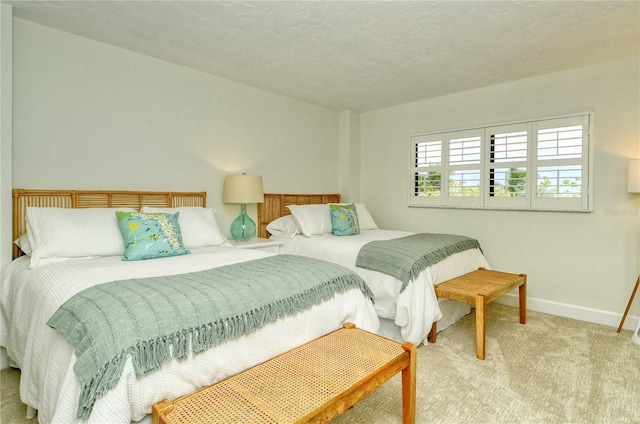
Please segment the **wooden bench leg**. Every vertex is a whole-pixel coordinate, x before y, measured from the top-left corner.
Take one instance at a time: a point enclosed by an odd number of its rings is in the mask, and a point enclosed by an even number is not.
[[[432,326],[430,332],[428,336],[428,342],[433,344],[436,343],[437,333],[437,321],[433,321]]]
[[[409,353],[410,361],[409,366],[408,366],[402,370],[402,393],[403,415],[403,424],[415,424],[416,407],[415,405],[416,399],[416,368],[417,364],[416,353],[417,355],[416,347],[410,343],[406,343],[401,346]]]
[[[152,424],[166,424],[166,418],[165,420],[166,415],[170,413],[174,408],[174,403],[166,399],[153,405],[152,410]]]
[[[476,311],[476,334],[477,356],[478,359],[484,360],[485,358],[486,315],[486,298],[482,295],[476,295],[475,307]]]
[[[519,288],[519,302],[520,322],[522,324],[526,324],[526,290],[527,278],[526,274],[520,274],[520,276],[524,278],[524,282]]]

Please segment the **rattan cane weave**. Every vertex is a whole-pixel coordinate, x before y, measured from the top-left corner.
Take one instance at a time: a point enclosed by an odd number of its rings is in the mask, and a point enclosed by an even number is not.
[[[415,348],[409,344],[401,345],[394,341],[352,327],[338,330],[218,383],[172,402],[160,402],[154,406],[153,422],[177,424],[244,423],[283,423],[326,422],[343,412],[398,372],[403,370],[403,399],[406,414],[414,416],[413,405],[415,394]],[[404,385],[405,372],[412,372],[413,385],[412,394],[404,392],[412,390]],[[405,417],[405,422],[413,422],[414,417]],[[406,377],[408,386],[412,378]]]
[[[501,296],[514,289],[519,288],[519,300],[520,324],[526,324],[526,296],[527,274],[514,274],[486,269],[482,267],[477,270],[444,282],[434,286],[437,297],[449,299],[467,303],[475,306],[476,322],[476,354],[478,359],[485,360],[486,320],[486,306]],[[434,322],[429,337],[431,343],[436,343],[436,336],[437,322]]]

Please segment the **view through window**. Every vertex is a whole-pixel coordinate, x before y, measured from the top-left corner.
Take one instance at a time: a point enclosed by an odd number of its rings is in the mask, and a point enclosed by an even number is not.
[[[591,113],[463,130],[415,135],[411,137],[411,173],[410,206],[456,207],[536,210],[591,211],[590,162],[590,130],[592,117]]]

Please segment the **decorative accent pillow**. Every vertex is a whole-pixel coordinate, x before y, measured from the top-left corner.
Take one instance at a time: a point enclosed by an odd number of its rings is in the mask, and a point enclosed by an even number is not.
[[[273,236],[277,237],[292,238],[297,234],[301,234],[295,219],[292,215],[287,215],[276,219],[268,224],[266,228],[269,233]]]
[[[129,261],[151,259],[188,254],[190,252],[184,248],[180,228],[178,221],[179,211],[174,214],[133,212],[116,212],[118,223],[125,245],[125,253],[122,259]]]
[[[232,246],[221,232],[217,223],[214,210],[209,208],[197,207],[157,208],[144,206],[140,211],[146,213],[166,213],[171,214],[179,212],[178,221],[180,228],[185,249],[192,249],[209,246]]]
[[[125,211],[136,211],[130,208],[70,208],[48,207],[27,207],[27,235],[32,251],[30,257],[30,269],[44,264],[58,262],[74,258],[110,256],[122,256],[125,250],[114,212],[118,210]]]
[[[287,206],[294,218],[302,234],[307,237],[313,237],[319,235],[332,233],[331,217],[329,205],[325,204],[314,204],[312,205],[291,205]]]
[[[341,236],[356,235],[360,233],[356,207],[354,204],[344,205],[337,205],[333,204],[330,205],[332,228],[332,233],[337,236]]]
[[[368,210],[366,208],[365,204],[361,203],[355,203],[356,209],[357,211],[360,230],[364,230],[379,229]],[[338,203],[338,205],[344,205],[347,203]]]

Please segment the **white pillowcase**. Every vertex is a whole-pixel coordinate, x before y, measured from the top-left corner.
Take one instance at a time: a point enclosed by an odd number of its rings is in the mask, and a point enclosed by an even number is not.
[[[136,211],[130,208],[81,208],[27,207],[27,233],[31,250],[30,268],[74,258],[108,256],[119,256],[124,255],[125,247],[115,214],[115,210],[128,211]]]
[[[361,230],[378,229],[380,228],[377,225],[369,212],[366,208],[365,204],[361,203],[356,203],[355,205],[358,218],[359,224]]]
[[[14,241],[14,244],[19,247],[22,252],[27,256],[31,256],[32,251],[31,246],[29,242],[28,234],[26,233],[22,233],[19,238]]]
[[[314,204],[312,205],[293,205],[287,206],[295,220],[300,231],[305,237],[312,237],[332,232],[331,215],[329,204]],[[363,203],[355,203],[356,211],[358,218],[360,230],[380,229]],[[341,205],[347,205],[352,203],[335,203]],[[292,238],[296,234],[287,237]],[[275,220],[270,225],[279,220]],[[275,235],[273,232],[269,231],[271,234]]]
[[[328,204],[315,204],[311,205],[293,205],[287,206],[295,219],[302,234],[307,237],[312,237],[332,232],[332,226],[331,222],[330,209]]]
[[[191,249],[208,246],[216,246],[225,245],[230,246],[230,244],[223,234],[221,233],[215,218],[215,213],[213,209],[198,207],[158,208],[144,206],[140,211],[150,213],[167,213],[172,214],[179,211],[178,222],[181,232],[183,244],[186,249]]]
[[[294,217],[291,215],[287,215],[279,218],[269,223],[266,227],[267,231],[274,237],[292,238],[296,236],[294,235],[300,234],[300,231]]]

